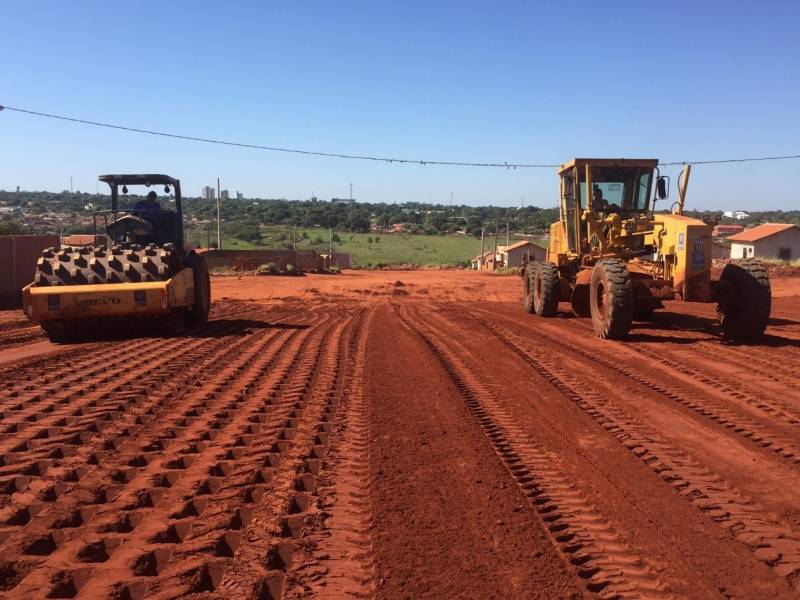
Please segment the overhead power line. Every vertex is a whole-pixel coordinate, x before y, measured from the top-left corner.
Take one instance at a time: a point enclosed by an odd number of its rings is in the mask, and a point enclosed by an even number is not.
[[[498,162],[471,162],[412,159],[349,154],[306,150],[235,142],[195,136],[191,136],[131,127],[63,116],[4,105],[0,105],[0,111],[6,110],[75,123],[176,139],[260,150],[322,157],[404,164],[504,168],[508,169],[527,168],[557,168],[561,164],[541,164]],[[681,161],[659,162],[663,166],[691,164],[695,165],[800,159],[800,154],[792,155],[691,161],[685,160]]]

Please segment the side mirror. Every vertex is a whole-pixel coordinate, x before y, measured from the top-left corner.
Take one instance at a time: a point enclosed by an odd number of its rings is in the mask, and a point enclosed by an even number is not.
[[[662,200],[668,198],[668,179],[662,176],[657,178],[656,186],[657,190],[657,194],[658,198]]]

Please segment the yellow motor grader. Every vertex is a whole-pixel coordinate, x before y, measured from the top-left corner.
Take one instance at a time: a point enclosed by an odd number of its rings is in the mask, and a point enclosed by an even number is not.
[[[732,261],[724,267],[719,280],[711,280],[712,222],[684,216],[683,210],[691,166],[685,166],[678,180],[678,198],[669,213],[656,213],[653,208],[656,201],[669,197],[669,177],[661,176],[656,159],[599,159],[577,158],[560,167],[560,219],[550,227],[550,242],[545,261],[527,263],[522,270],[524,282],[524,305],[527,311],[542,317],[555,317],[560,301],[569,302],[575,315],[592,319],[594,329],[599,338],[622,339],[627,335],[633,320],[645,320],[667,300],[678,299],[695,302],[716,302],[723,335],[734,340],[752,341],[761,337],[768,323],[771,307],[771,292],[767,272],[761,263],[752,259]]]
[[[37,263],[34,281],[23,289],[23,310],[30,320],[39,323],[53,342],[66,342],[104,334],[121,326],[128,333],[139,332],[141,325],[155,325],[158,331],[172,332],[186,324],[197,326],[207,322],[210,305],[210,278],[205,258],[185,247],[180,181],[166,175],[152,174],[104,175],[98,179],[108,184],[111,191],[111,210],[94,212],[94,243],[86,246],[51,248],[44,250]],[[174,209],[171,201],[162,208],[154,191],[133,207],[121,207],[119,193],[128,194],[128,186],[163,186],[165,195],[174,192]]]

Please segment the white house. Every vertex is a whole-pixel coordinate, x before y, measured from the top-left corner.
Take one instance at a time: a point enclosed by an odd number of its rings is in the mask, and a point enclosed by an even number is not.
[[[506,267],[520,267],[528,256],[530,261],[543,261],[546,257],[546,250],[534,243],[528,240],[522,240],[507,246],[500,246],[496,249],[498,253],[497,262],[502,264]]]
[[[744,258],[764,258],[784,260],[788,261],[800,259],[800,226],[789,224],[763,224],[743,231],[727,238],[731,243],[730,257],[735,259]]]
[[[744,211],[724,211],[723,216],[737,220],[742,220],[747,218],[751,215]]]

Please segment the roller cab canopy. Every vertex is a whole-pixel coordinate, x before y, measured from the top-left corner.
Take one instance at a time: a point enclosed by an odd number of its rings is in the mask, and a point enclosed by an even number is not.
[[[108,175],[101,175],[98,179],[112,186],[127,185],[143,185],[147,186],[152,185],[179,185],[179,180],[164,174],[110,174]]]

